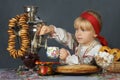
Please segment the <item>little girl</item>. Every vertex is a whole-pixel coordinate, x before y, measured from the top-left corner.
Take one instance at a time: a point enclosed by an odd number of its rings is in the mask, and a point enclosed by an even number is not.
[[[41,27],[40,26],[38,30],[39,34],[39,35],[50,34],[51,38],[55,38],[56,40],[62,44],[67,45],[70,49],[74,50],[75,48],[75,54],[73,55],[70,54],[68,50],[64,49],[65,48],[60,49],[60,57],[59,55],[60,61],[61,63],[70,64],[90,64],[92,63],[94,59],[96,54],[98,54],[99,50],[100,50],[101,46],[107,46],[107,42],[100,34],[102,24],[101,17],[98,13],[92,10],[88,10],[84,12],[81,15],[76,18],[74,22],[75,34],[75,39],[74,36],[72,34],[61,28],[58,28],[52,25],[46,26],[48,25],[45,25]],[[77,42],[77,46],[76,44]]]

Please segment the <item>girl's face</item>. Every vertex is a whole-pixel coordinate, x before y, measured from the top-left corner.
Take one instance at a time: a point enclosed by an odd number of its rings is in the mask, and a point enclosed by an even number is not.
[[[92,26],[90,26],[89,29],[85,29],[88,27],[84,28],[85,27],[77,27],[75,33],[76,40],[77,40],[79,44],[85,45],[89,45],[94,39],[95,41],[95,37],[98,35],[96,35],[94,30]],[[91,28],[90,29],[90,27],[91,27]]]

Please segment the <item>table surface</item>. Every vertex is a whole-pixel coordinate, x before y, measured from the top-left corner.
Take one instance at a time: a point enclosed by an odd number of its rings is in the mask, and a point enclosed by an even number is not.
[[[120,80],[120,73],[108,73],[102,74],[98,73],[90,74],[83,74],[75,75],[61,74],[57,74],[46,76],[41,76],[36,73],[38,72],[28,71],[17,71],[13,69],[0,69],[0,80]]]

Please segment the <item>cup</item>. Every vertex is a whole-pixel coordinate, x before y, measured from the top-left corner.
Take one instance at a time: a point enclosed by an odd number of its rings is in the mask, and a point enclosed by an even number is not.
[[[52,47],[47,47],[47,52],[46,52],[48,57],[54,59],[58,58],[59,54],[59,47],[51,46]]]

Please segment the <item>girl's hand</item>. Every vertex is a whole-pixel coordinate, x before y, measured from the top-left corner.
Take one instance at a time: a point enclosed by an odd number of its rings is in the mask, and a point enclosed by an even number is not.
[[[41,25],[43,26],[39,25],[41,26],[38,25],[38,35],[44,35],[50,33],[50,35],[53,31],[54,33],[54,27],[53,26]]]
[[[69,54],[67,50],[63,48],[60,49],[60,54],[59,58],[62,60],[66,60],[66,59]]]

